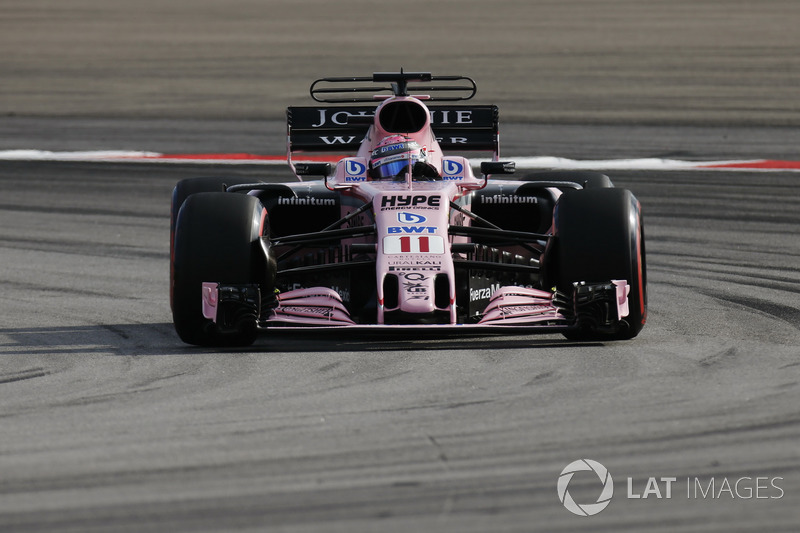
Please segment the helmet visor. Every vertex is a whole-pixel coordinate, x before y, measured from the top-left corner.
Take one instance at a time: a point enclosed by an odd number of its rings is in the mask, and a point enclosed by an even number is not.
[[[401,156],[390,157],[374,162],[372,172],[373,178],[381,180],[386,179],[402,178],[405,172],[410,160],[412,164],[419,160],[419,156],[415,155],[408,157],[408,153]]]

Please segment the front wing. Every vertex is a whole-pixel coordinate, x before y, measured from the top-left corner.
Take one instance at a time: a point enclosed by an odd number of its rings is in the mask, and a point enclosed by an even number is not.
[[[225,285],[218,282],[204,282],[202,286],[202,308],[204,317],[210,320],[223,332],[237,330],[243,317],[255,318],[260,329],[339,328],[374,330],[425,329],[445,330],[450,329],[514,329],[521,328],[544,332],[556,332],[585,329],[613,332],[629,313],[628,298],[630,287],[626,280],[612,280],[607,283],[574,283],[572,294],[512,286],[503,287],[495,291],[477,323],[463,324],[359,324],[352,319],[339,294],[330,288],[322,287],[299,289],[271,295],[261,295],[257,285]]]

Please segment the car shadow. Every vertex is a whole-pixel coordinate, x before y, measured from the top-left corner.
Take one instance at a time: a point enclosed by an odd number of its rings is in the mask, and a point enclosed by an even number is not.
[[[603,343],[576,343],[556,334],[536,335],[459,332],[407,332],[319,331],[273,331],[262,334],[252,346],[239,348],[219,347],[198,347],[185,344],[178,337],[171,323],[149,323],[145,324],[106,324],[58,327],[0,328],[0,357],[16,355],[47,355],[94,354],[116,356],[162,356],[189,355],[195,353],[251,353],[348,352],[462,350],[507,350],[546,348],[565,348],[599,346]]]

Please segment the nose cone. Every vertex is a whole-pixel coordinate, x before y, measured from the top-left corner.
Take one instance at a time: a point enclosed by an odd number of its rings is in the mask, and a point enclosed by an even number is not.
[[[424,272],[409,272],[398,275],[400,297],[399,300],[401,312],[414,314],[431,313],[435,310],[435,297],[434,276]]]

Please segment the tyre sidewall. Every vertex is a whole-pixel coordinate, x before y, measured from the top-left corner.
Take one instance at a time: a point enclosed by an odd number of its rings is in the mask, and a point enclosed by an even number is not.
[[[266,212],[258,199],[251,196],[232,193],[196,193],[187,198],[180,209],[176,220],[173,261],[173,317],[176,329],[181,339],[188,343],[201,345],[238,344],[238,340],[216,338],[209,320],[202,316],[201,286],[203,282],[219,282],[227,284],[255,284],[259,278],[259,238],[266,229]]]
[[[173,287],[174,267],[174,250],[175,228],[179,211],[181,207],[187,198],[194,194],[206,192],[224,192],[228,186],[252,183],[252,179],[228,177],[198,177],[184,179],[178,182],[173,190],[171,199],[170,242],[170,287]],[[170,291],[170,305],[172,309],[174,295]]]

